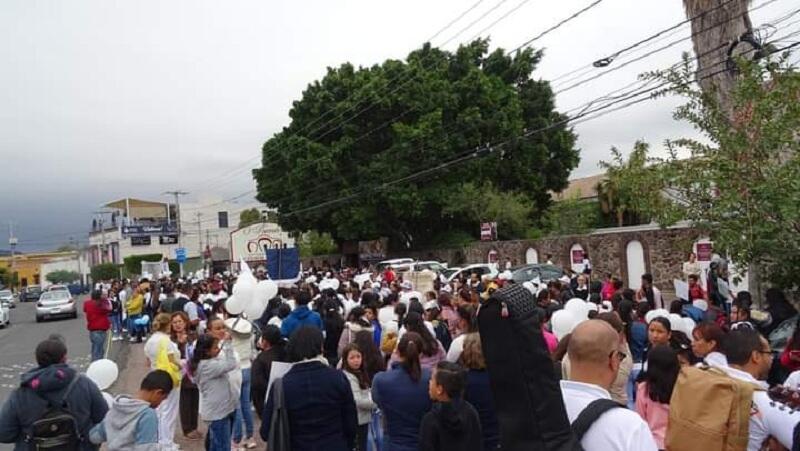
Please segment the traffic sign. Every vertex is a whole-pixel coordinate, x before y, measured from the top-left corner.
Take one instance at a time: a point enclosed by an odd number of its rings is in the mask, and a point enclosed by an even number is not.
[[[182,247],[178,248],[176,248],[175,253],[177,262],[179,263],[185,263],[187,259],[186,248]]]

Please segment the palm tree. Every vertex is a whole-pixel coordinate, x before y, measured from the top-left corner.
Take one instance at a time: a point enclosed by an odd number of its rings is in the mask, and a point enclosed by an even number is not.
[[[732,114],[732,108],[730,96],[735,80],[735,75],[729,71],[724,71],[730,45],[744,34],[753,30],[748,11],[750,0],[683,0],[687,18],[692,18],[691,24],[693,47],[696,56],[698,56],[697,77],[702,90],[706,93],[714,93],[721,108],[730,118]]]

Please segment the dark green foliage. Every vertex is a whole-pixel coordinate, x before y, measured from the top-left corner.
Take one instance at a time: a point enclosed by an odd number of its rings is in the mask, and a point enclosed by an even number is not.
[[[434,239],[457,229],[477,239],[480,221],[498,221],[500,237],[522,237],[537,214],[550,204],[549,191],[565,188],[569,173],[578,163],[575,134],[563,124],[520,140],[520,134],[555,124],[565,118],[554,110],[554,98],[549,83],[531,76],[543,53],[528,49],[512,57],[499,50],[489,53],[487,40],[476,40],[452,53],[426,45],[408,55],[406,61],[389,60],[380,65],[357,69],[348,63],[329,69],[324,78],[309,85],[301,100],[295,102],[289,114],[293,121],[264,145],[261,168],[254,171],[259,200],[279,211],[279,224],[287,230],[328,232],[336,240],[365,240],[388,236],[395,247],[435,245]],[[412,182],[381,187],[382,183],[419,173],[487,143],[495,143],[512,140],[502,151],[420,177]],[[302,210],[353,195],[345,201],[306,211]],[[503,213],[502,205],[513,206],[513,213]],[[474,194],[476,199],[465,199],[464,191]]]

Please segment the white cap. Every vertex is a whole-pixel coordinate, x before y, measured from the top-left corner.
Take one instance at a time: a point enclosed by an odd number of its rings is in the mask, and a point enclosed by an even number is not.
[[[438,309],[439,307],[438,303],[434,300],[432,300],[430,301],[425,303],[424,308],[426,311],[431,309],[436,308]]]

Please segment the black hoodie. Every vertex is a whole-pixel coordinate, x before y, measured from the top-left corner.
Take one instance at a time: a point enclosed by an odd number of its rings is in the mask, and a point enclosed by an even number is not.
[[[0,443],[15,443],[15,450],[26,450],[30,448],[24,441],[25,435],[34,421],[38,420],[47,409],[48,401],[57,404],[62,397],[68,385],[75,376],[79,378],[66,400],[69,411],[75,416],[79,429],[85,440],[80,446],[82,451],[95,450],[99,447],[88,442],[88,435],[91,428],[102,421],[108,409],[108,405],[96,385],[86,377],[78,375],[76,371],[65,364],[57,364],[30,370],[21,376],[20,386],[13,391],[0,410]]]
[[[479,417],[473,406],[460,398],[451,402],[435,403],[431,410],[424,416],[421,425],[419,450],[424,451],[483,451],[483,440]]]

